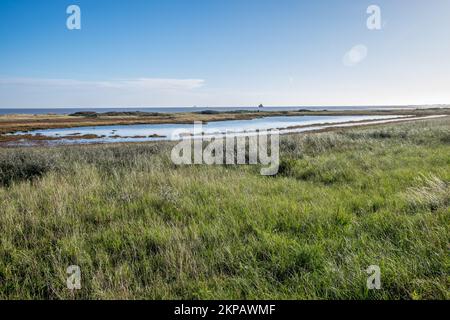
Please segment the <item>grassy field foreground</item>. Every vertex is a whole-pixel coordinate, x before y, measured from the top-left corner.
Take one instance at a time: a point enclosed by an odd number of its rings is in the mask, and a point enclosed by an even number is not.
[[[173,166],[169,157],[172,143],[61,147],[51,148],[0,149],[0,298],[86,299],[170,299],[174,298],[191,299],[215,298],[232,299],[449,299],[450,173],[450,117],[445,119],[281,137],[281,170],[276,177],[261,177],[257,166]],[[66,288],[66,268],[70,265],[80,265],[83,288],[73,293]],[[366,287],[368,265],[380,265],[382,290],[369,291]]]

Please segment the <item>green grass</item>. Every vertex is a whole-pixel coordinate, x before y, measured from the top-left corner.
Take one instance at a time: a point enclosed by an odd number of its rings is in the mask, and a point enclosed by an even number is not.
[[[0,299],[365,299],[449,299],[450,159],[450,118],[317,134],[284,136],[281,140],[281,167],[276,177],[263,177],[256,166],[174,166],[169,159],[172,143],[9,149],[0,149]],[[66,267],[79,264],[82,274],[82,289],[73,293],[66,288]],[[380,265],[382,289],[374,291],[366,289],[366,268],[370,265]]]

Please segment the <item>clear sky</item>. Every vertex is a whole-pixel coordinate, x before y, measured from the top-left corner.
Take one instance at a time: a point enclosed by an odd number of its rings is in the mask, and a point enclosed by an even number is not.
[[[116,107],[161,106],[252,106],[260,104],[277,106],[378,105],[432,104],[450,103],[450,0],[313,0],[98,0],[0,0],[0,107]],[[382,30],[369,30],[366,25],[368,6],[374,4],[381,8]],[[66,27],[67,7],[73,4],[81,7],[81,30],[70,30]]]

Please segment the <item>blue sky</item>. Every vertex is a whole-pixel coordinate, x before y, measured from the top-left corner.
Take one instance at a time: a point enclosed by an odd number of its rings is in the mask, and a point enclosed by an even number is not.
[[[312,1],[290,0],[66,0],[0,0],[0,107],[127,107],[150,106],[250,106],[260,104],[277,106],[379,105],[427,104],[450,103],[450,0],[371,0],[318,0]],[[66,26],[66,8],[73,3],[81,8],[81,30],[68,30]],[[366,27],[367,7],[374,4],[381,8],[382,30],[370,30]],[[345,55],[355,47],[366,49],[367,55],[350,66],[345,63]]]

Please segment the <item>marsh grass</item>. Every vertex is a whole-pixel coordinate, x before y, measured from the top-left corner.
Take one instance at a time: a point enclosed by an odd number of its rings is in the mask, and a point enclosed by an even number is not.
[[[0,149],[0,298],[17,299],[176,299],[449,299],[449,260],[448,256],[450,213],[448,197],[450,173],[449,119],[436,120],[314,134],[284,136],[281,140],[281,168],[276,177],[263,177],[255,166],[174,166],[170,160],[171,143],[160,143],[13,149]],[[382,273],[382,291],[367,291],[365,269],[372,264],[380,265]],[[81,266],[82,289],[73,293],[66,288],[66,268],[73,264]]]
[[[416,187],[409,188],[407,196],[413,208],[425,208],[430,210],[435,211],[439,209],[450,205],[450,184],[446,182],[435,176],[425,177],[427,176],[423,176],[416,179]]]

